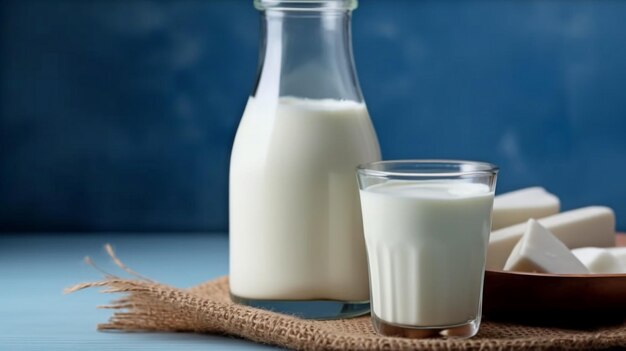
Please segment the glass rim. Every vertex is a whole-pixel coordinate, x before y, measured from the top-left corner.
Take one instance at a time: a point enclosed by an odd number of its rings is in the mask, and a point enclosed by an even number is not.
[[[376,161],[362,164],[356,167],[357,171],[360,175],[379,177],[412,177],[437,178],[456,177],[470,175],[496,175],[499,171],[499,167],[491,163],[479,161],[459,160],[437,159],[401,159],[399,160],[390,160]],[[395,166],[413,166],[416,168],[400,170],[391,168],[388,170],[383,168],[386,166]],[[468,169],[461,169],[462,166],[468,166]],[[376,169],[377,166],[383,169]],[[417,165],[422,167],[415,167]],[[431,170],[427,172],[424,170]]]
[[[270,10],[293,11],[317,11],[340,10],[346,10],[350,11],[356,9],[358,5],[358,0],[254,0],[254,7],[261,11]]]

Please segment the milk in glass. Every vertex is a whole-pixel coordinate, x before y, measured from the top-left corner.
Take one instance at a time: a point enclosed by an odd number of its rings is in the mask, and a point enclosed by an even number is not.
[[[483,271],[490,227],[494,192],[485,184],[464,183],[457,180],[435,180],[418,182],[404,181],[394,181],[370,186],[361,191],[361,197],[366,244],[368,252],[372,295],[372,307],[374,315],[387,323],[414,326],[447,326],[467,323],[480,317]]]

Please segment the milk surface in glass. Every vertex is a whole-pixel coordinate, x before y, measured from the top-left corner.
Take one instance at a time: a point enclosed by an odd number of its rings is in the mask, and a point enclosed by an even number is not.
[[[414,326],[447,326],[465,323],[476,319],[480,315],[483,274],[487,243],[490,230],[491,214],[494,194],[487,185],[461,182],[457,180],[444,180],[415,182],[394,180],[386,183],[371,186],[361,191],[364,231],[369,261],[373,313],[379,318],[389,323]]]
[[[365,105],[357,102],[328,99],[307,99],[281,96],[277,103],[250,98],[237,133],[231,158],[230,189],[230,293],[240,297],[265,300],[298,300],[321,299],[344,301],[367,301],[369,297],[366,253],[363,236],[357,184],[354,171],[357,164],[381,159],[378,143]]]

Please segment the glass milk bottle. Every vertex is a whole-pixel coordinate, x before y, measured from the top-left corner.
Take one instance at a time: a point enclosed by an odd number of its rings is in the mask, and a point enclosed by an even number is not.
[[[234,302],[295,314],[308,318],[332,318],[358,315],[369,311],[368,273],[355,169],[358,164],[381,159],[379,145],[360,90],[352,55],[350,23],[352,10],[357,6],[355,0],[299,1],[256,0],[255,5],[262,15],[259,66],[256,85],[248,101],[235,138],[230,165],[230,293]]]

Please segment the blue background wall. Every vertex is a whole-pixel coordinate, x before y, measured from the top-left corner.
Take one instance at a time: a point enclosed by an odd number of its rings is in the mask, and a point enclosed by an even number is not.
[[[108,230],[145,231],[226,230],[228,157],[236,126],[253,83],[257,57],[258,15],[249,0],[193,1],[53,1],[19,0],[1,2],[0,80],[0,231]],[[626,1],[470,1],[390,1],[362,0],[353,20],[354,48],[361,83],[386,158],[454,158],[486,160],[501,165],[499,192],[541,184],[561,197],[565,209],[591,204],[607,204],[617,211],[619,229],[626,228]]]

